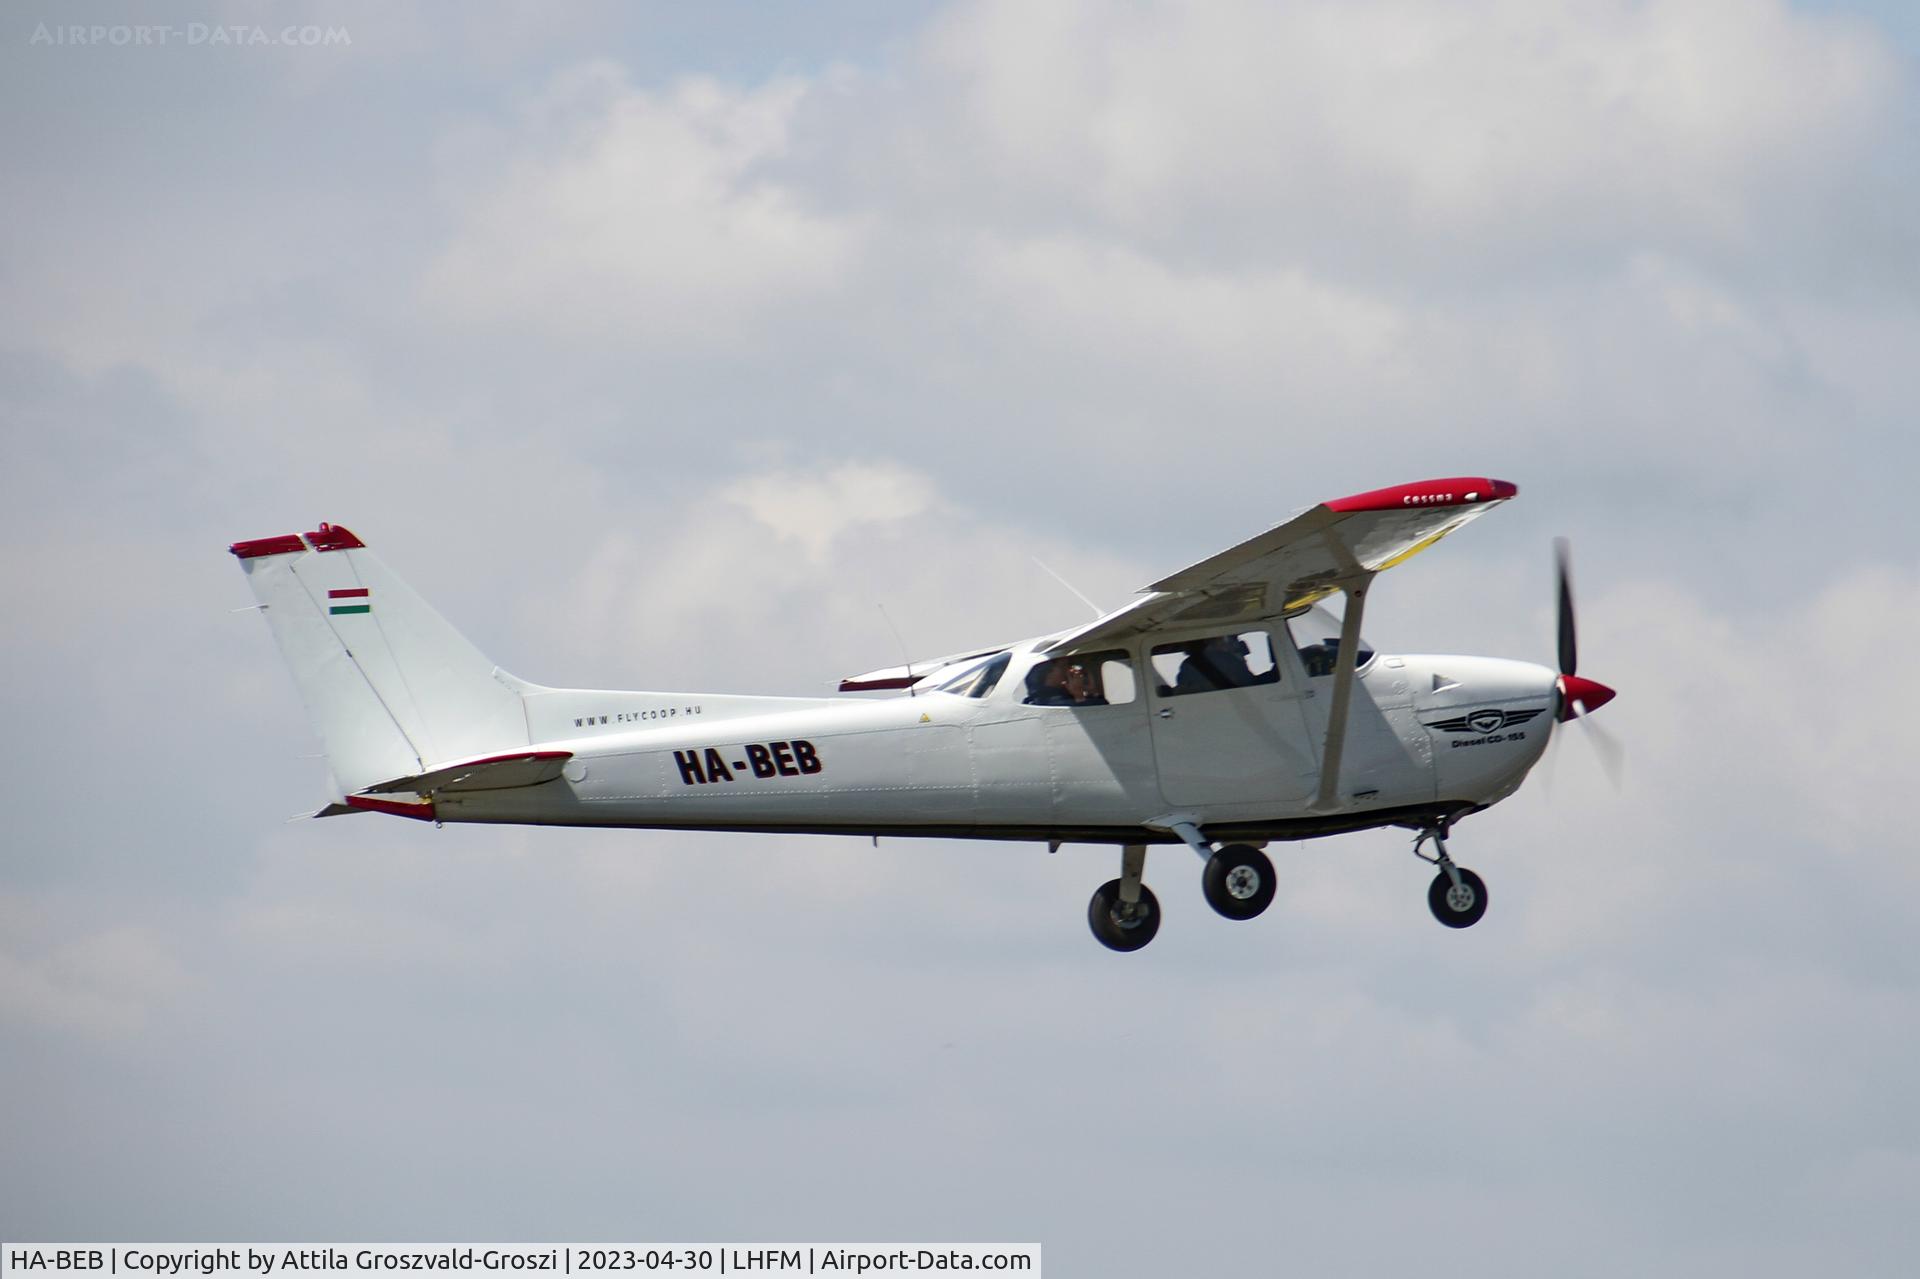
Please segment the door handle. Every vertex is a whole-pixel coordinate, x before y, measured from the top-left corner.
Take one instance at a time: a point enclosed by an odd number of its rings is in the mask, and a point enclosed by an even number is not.
[[[1158,716],[1163,719],[1167,719],[1172,717],[1174,713],[1171,708],[1163,708],[1158,711]]]

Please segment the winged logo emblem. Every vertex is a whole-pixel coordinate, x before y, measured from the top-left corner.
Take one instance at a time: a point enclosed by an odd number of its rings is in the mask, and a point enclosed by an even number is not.
[[[1543,713],[1545,708],[1505,711],[1495,708],[1483,708],[1458,717],[1424,722],[1427,727],[1446,732],[1488,734],[1527,723]]]

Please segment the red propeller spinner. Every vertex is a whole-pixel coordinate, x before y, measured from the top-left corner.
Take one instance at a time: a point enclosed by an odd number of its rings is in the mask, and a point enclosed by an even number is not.
[[[1557,719],[1563,723],[1580,715],[1590,713],[1614,698],[1617,690],[1596,681],[1571,674],[1564,674],[1559,678],[1560,704]]]

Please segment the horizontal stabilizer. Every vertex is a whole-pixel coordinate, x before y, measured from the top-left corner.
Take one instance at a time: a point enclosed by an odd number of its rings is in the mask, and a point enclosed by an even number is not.
[[[365,794],[404,793],[429,794],[439,792],[475,791],[509,789],[538,785],[558,778],[573,753],[568,751],[535,751],[484,757],[462,761],[423,773],[396,779],[365,788]]]
[[[360,795],[353,795],[346,798],[346,805],[357,811],[376,812],[418,820],[438,821],[435,805],[431,799],[420,801],[398,801],[378,799]]]

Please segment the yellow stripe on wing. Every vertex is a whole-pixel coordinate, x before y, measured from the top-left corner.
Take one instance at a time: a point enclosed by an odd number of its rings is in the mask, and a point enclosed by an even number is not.
[[[1458,523],[1446,526],[1424,539],[1386,560],[1375,568],[1375,572],[1385,571],[1402,563],[1433,545],[1460,526]]]

